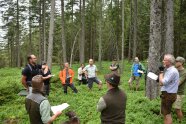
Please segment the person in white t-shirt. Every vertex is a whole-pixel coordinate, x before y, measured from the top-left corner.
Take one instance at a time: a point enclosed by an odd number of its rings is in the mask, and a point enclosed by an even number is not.
[[[80,86],[82,82],[82,84],[87,84],[87,80],[85,74],[84,70],[83,72],[84,66],[83,62],[80,67],[78,69],[78,76],[79,84]]]
[[[96,71],[97,72],[98,71],[96,65],[94,65],[94,63],[93,59],[89,59],[89,65],[88,65],[83,69],[86,74],[86,76],[88,80],[88,88],[91,90],[93,86],[93,82],[97,83],[98,84],[98,88],[101,89],[102,87],[102,83],[97,77]]]

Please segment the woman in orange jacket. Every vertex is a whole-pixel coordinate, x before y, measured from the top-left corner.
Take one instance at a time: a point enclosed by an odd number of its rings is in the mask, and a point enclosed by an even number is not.
[[[64,65],[64,69],[60,71],[59,76],[60,79],[64,89],[64,93],[67,94],[67,88],[68,86],[75,92],[73,93],[77,93],[78,92],[76,88],[73,84],[74,72],[73,70],[69,68],[69,65],[67,61]]]

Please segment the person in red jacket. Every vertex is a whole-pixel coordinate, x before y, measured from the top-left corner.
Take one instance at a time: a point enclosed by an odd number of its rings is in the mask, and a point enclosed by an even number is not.
[[[59,76],[60,79],[64,89],[64,93],[67,94],[67,88],[68,86],[75,92],[73,93],[77,93],[78,92],[76,88],[73,83],[74,73],[74,71],[73,70],[69,68],[69,64],[67,61],[64,65],[64,69],[60,71]]]

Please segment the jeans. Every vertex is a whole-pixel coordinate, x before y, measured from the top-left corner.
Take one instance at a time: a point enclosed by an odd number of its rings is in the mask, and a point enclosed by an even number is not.
[[[64,93],[67,94],[67,88],[68,86],[72,89],[74,93],[77,93],[78,92],[76,88],[73,84],[72,82],[72,84],[68,83],[64,84],[63,85]]]

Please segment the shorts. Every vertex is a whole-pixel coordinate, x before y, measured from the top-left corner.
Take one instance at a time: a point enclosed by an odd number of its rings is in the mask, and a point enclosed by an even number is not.
[[[173,105],[173,108],[177,109],[181,109],[183,104],[183,97],[184,99],[185,95],[177,95],[177,98]]]
[[[166,91],[162,91],[162,93],[160,97],[161,97],[161,112],[164,116],[170,114],[171,112],[172,106],[175,101],[176,101],[176,97],[177,97],[176,93],[167,93]]]
[[[93,81],[94,82],[98,84],[102,81],[98,80],[98,78],[96,77],[92,77],[94,78],[88,78],[88,87],[91,89],[93,85]]]
[[[135,79],[139,84],[140,77],[138,76],[131,76],[131,77],[129,81],[130,83],[134,81]]]

